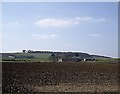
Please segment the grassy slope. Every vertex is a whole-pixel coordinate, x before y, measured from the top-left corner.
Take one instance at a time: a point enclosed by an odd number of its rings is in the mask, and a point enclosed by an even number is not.
[[[13,58],[7,59],[9,58],[2,58],[5,60],[24,60],[37,61],[49,61],[49,58],[50,54],[46,53],[6,53],[9,54],[17,56],[34,56],[34,58]]]
[[[51,54],[49,53],[4,53],[4,55],[9,55],[22,56],[34,56],[34,58],[9,58],[3,57],[3,60],[12,60],[25,61],[29,61],[33,62],[37,61],[35,62],[41,61],[45,61],[43,62],[50,61],[49,58]],[[113,62],[111,63],[118,62],[120,59],[106,58],[97,58],[97,61],[95,62],[102,63],[106,63]]]

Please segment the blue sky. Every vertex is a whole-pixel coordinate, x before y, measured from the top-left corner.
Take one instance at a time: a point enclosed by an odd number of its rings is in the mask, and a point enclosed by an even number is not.
[[[10,2],[12,3],[3,3],[2,11],[3,19],[3,40],[2,47],[3,45],[2,51],[4,52],[21,51],[24,49],[40,50],[61,51],[73,51],[86,52],[90,54],[96,54],[108,56],[117,57],[118,55],[118,7],[118,3],[92,3],[94,2],[88,3],[77,2],[71,3],[70,2],[64,3],[31,3],[14,3]]]

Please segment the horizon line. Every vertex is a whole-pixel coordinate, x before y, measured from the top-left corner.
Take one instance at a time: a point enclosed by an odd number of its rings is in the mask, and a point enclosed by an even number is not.
[[[29,49],[34,52],[35,51],[41,51],[48,52],[46,51],[51,52],[67,52],[65,53],[70,52],[77,53],[75,52],[80,53],[85,53],[91,55],[95,55],[108,57],[113,58],[120,58],[118,56],[116,57],[105,55],[92,53],[88,52],[80,51],[67,51],[55,50],[33,50]],[[2,52],[2,50],[0,53],[23,53],[23,50],[26,50],[24,49],[19,51],[6,51]],[[28,51],[27,49],[26,51]]]

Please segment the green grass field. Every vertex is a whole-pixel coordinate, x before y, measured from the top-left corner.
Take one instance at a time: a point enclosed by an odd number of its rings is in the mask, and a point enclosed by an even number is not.
[[[51,58],[50,60],[51,53],[4,53],[0,59],[0,60],[5,61],[13,61],[28,62],[52,62]],[[120,61],[120,59],[118,58],[97,58],[96,61],[93,61],[92,64],[93,62],[96,63],[94,62],[99,63],[115,63],[119,61]],[[13,56],[12,55],[17,57],[14,58],[9,58],[9,56]],[[27,58],[27,57],[31,57],[32,58]],[[91,61],[89,62],[91,63]]]
[[[18,57],[22,57],[20,58],[13,58],[3,57],[2,60],[5,61],[30,61],[35,62],[42,61],[40,62],[45,61],[43,62],[48,61],[49,61],[50,54],[46,53],[13,53],[10,55],[14,55]],[[24,57],[29,56],[27,57],[32,56],[35,58],[23,58],[23,56],[26,56]]]

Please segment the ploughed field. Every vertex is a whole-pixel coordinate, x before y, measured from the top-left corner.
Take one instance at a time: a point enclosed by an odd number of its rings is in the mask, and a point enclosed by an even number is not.
[[[26,92],[68,92],[114,92],[112,93],[118,92],[118,63],[114,64],[102,63],[103,64],[97,63],[85,63],[87,62],[81,63],[59,63],[53,62],[55,63],[49,62],[36,62],[30,63],[26,62],[22,63],[14,62],[3,62],[2,65],[2,78],[3,76],[2,83],[2,89],[3,93],[10,93],[21,92],[25,94],[26,94]]]

